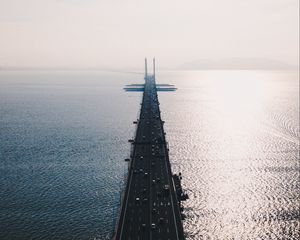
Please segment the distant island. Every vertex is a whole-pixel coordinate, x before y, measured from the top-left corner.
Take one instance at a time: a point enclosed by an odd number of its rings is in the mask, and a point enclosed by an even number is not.
[[[299,66],[295,65],[291,65],[283,62],[268,59],[252,58],[230,58],[228,59],[221,59],[217,60],[205,59],[201,59],[189,62],[183,63],[176,68],[183,70],[210,70],[214,69],[245,70],[297,70]]]

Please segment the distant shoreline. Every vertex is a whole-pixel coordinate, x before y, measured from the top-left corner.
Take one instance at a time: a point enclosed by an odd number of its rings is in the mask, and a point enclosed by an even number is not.
[[[123,70],[112,70],[108,69],[92,68],[0,68],[0,72],[11,71],[101,71],[106,72],[125,73],[136,74],[140,74],[142,75],[143,73],[136,70],[129,71]],[[299,71],[299,65],[298,67],[292,68],[208,68],[196,69],[190,68],[161,68],[160,71],[285,71],[292,72]]]

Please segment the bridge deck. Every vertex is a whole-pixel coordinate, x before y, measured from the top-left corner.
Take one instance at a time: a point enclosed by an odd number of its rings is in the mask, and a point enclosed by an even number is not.
[[[114,238],[118,240],[149,239],[157,240],[162,239],[178,240],[184,239],[183,229],[181,219],[180,211],[174,186],[169,159],[168,149],[166,143],[164,133],[163,123],[161,119],[155,81],[154,76],[146,76],[145,88],[136,135],[134,141],[134,145],[126,187],[123,199],[116,233]]]

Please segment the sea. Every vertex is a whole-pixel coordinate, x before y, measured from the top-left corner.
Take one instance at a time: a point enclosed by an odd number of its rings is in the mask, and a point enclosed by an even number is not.
[[[129,157],[130,147],[128,140],[134,137],[134,122],[138,117],[143,93],[123,91],[125,84],[143,83],[143,73],[134,72],[84,71],[0,71],[0,240],[53,239],[112,239],[119,211],[121,194],[124,188],[128,164],[123,160]],[[170,151],[170,158],[173,173],[182,173],[182,184],[189,197],[184,203],[184,213],[186,217],[183,223],[187,240],[217,240],[300,239],[300,207],[299,120],[299,73],[290,71],[218,70],[194,71],[158,71],[156,78],[158,83],[174,84],[177,92],[159,92],[160,107]]]

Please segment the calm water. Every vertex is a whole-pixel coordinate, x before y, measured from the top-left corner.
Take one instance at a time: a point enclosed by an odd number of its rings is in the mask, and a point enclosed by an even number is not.
[[[97,72],[0,72],[0,239],[108,239],[114,227],[119,201],[119,194],[126,168],[123,159],[129,155],[128,139],[132,137],[133,131],[132,121],[137,118],[142,94],[123,92],[122,85],[142,82],[143,75]],[[157,76],[158,82],[175,84],[179,89],[176,93],[159,93],[163,118],[166,122],[166,132],[169,141],[173,172],[183,172],[183,184],[190,197],[185,206],[187,218],[184,224],[188,239],[299,239],[300,222],[299,143],[299,88],[298,75],[290,72],[240,71],[203,71],[199,72],[162,72]]]

